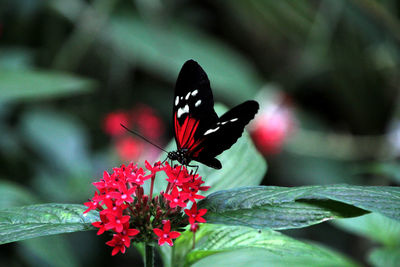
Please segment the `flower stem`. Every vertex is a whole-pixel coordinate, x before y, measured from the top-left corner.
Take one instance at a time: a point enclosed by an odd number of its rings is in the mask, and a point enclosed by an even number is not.
[[[195,232],[193,232],[193,238],[192,245],[192,249],[195,249]]]
[[[154,267],[154,246],[153,246],[150,244],[146,243],[145,246],[145,267]]]
[[[152,174],[151,179],[151,184],[150,193],[150,197],[149,198],[151,204],[152,199],[153,191],[155,176],[155,174]]]

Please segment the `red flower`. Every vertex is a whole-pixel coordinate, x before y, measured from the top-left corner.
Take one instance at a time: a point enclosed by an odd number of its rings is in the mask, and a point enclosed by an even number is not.
[[[126,173],[128,182],[134,183],[139,186],[144,184],[144,180],[145,181],[151,178],[151,175],[147,175],[145,176],[146,173],[145,172],[142,168],[140,168],[135,171],[127,171]]]
[[[129,189],[126,189],[126,185],[124,185],[123,188],[125,190],[120,190],[123,192],[117,192],[117,191],[110,193],[115,202],[115,203],[117,206],[121,205],[126,202],[127,203],[131,203],[135,200],[132,197],[137,187],[135,186]]]
[[[146,159],[145,162],[145,167],[154,174],[158,172],[163,170],[164,169],[161,162],[159,161],[154,164],[154,168]]]
[[[114,247],[114,249],[112,251],[112,256],[116,255],[118,252],[125,253],[126,249],[126,247],[130,247],[130,240],[131,240],[130,236],[138,235],[139,231],[135,229],[129,229],[125,235],[121,233],[115,234],[113,235],[113,239],[105,243],[108,245]]]
[[[99,222],[93,222],[92,225],[97,228],[99,228],[98,233],[97,231],[97,235],[101,235],[102,234],[106,231],[105,224],[106,222],[107,224],[108,220],[106,216],[100,213],[100,217],[101,221]]]
[[[194,181],[186,183],[182,185],[182,190],[185,192],[188,199],[193,202],[196,202],[196,199],[204,199],[205,197],[196,193],[199,191],[206,191],[211,187],[204,186],[200,186],[203,182],[200,176],[194,180]]]
[[[184,211],[189,218],[189,222],[190,224],[194,224],[196,221],[202,223],[206,222],[206,220],[200,216],[206,215],[207,209],[203,209],[197,210],[197,206],[196,202],[194,202],[190,210],[189,209],[185,209]]]
[[[107,171],[104,171],[103,174],[103,179],[102,179],[98,182],[94,182],[93,184],[100,192],[100,193],[104,192],[107,187],[107,183],[112,179]]]
[[[106,206],[106,209],[100,211],[100,215],[101,214],[109,216],[119,217],[122,216],[123,212],[128,206],[127,204],[116,205],[114,201],[110,199],[107,199],[103,201],[105,206]]]
[[[115,231],[119,233],[123,231],[125,222],[126,223],[129,222],[130,217],[129,215],[121,216],[115,216],[108,214],[107,217],[109,221],[106,225],[105,223],[105,229],[108,230],[114,229]]]
[[[127,166],[123,165],[120,166],[122,167],[118,170],[120,171],[122,176],[123,176],[128,180],[132,175],[136,175],[138,173],[143,174],[145,173],[143,169],[142,168],[138,168],[136,164],[135,166],[133,163],[131,163]]]
[[[95,210],[101,207],[98,201],[95,200],[98,199],[98,194],[96,191],[95,194],[92,200],[88,202],[86,202],[83,204],[89,208],[87,210],[83,212],[84,214],[92,210]]]
[[[189,182],[193,177],[193,176],[188,173],[186,168],[182,166],[178,166],[177,168],[171,168],[167,162],[166,164],[165,171],[168,177],[167,181],[174,185],[178,186],[182,186],[185,183]]]
[[[108,134],[112,136],[117,136],[123,134],[126,130],[119,124],[122,124],[128,127],[129,127],[129,117],[126,113],[121,111],[116,111],[118,112],[114,112],[107,114],[103,121],[103,125],[104,131]]]
[[[188,182],[192,179],[193,179],[193,176],[189,174],[187,170],[184,166],[180,166],[180,165],[173,168],[173,167],[168,164],[168,162],[165,163],[164,171],[167,175],[168,177],[167,181],[174,185],[180,186]]]
[[[163,230],[156,228],[153,229],[154,233],[158,236],[158,243],[160,246],[164,244],[166,242],[168,245],[173,246],[173,243],[171,239],[175,239],[181,235],[179,232],[173,231],[171,233],[171,225],[170,220],[167,220],[164,225],[163,228]]]
[[[187,198],[187,194],[183,192],[179,192],[177,188],[178,187],[174,187],[171,193],[172,194],[164,194],[164,197],[171,202],[169,204],[171,208],[175,208],[176,206],[185,207],[188,205],[184,202],[189,198]]]
[[[123,230],[122,233],[123,235],[130,236],[134,236],[140,233],[140,231],[136,229],[125,229],[127,230]],[[129,224],[126,226],[129,227]]]

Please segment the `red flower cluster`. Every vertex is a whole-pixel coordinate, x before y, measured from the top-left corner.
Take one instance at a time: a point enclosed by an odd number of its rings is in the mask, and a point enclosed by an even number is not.
[[[193,175],[183,166],[178,165],[173,167],[167,163],[163,164],[159,162],[152,166],[146,160],[145,164],[146,169],[152,173],[147,175],[145,170],[131,163],[127,166],[123,165],[119,168],[114,168],[112,175],[104,171],[103,178],[98,182],[93,183],[97,190],[92,199],[84,204],[88,208],[84,213],[94,210],[99,210],[100,220],[92,225],[99,229],[97,233],[99,235],[107,231],[113,232],[113,238],[105,244],[113,247],[112,256],[119,252],[124,253],[132,240],[136,242],[150,242],[157,239],[160,246],[166,243],[173,246],[172,240],[180,235],[179,230],[190,222],[193,233],[197,230],[199,224],[207,221],[202,217],[208,211],[204,209],[197,209],[196,199],[205,198],[198,192],[209,190],[208,186],[201,186],[204,182],[198,174]],[[153,198],[153,189],[156,173],[162,171],[166,174],[168,183],[166,190]],[[144,194],[143,184],[151,178],[150,196]],[[194,203],[190,209],[185,209],[190,202]],[[185,217],[183,212],[189,217]],[[170,231],[176,229],[179,231]]]

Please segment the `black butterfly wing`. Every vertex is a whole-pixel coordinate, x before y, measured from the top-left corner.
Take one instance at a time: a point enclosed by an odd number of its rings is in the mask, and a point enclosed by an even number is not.
[[[175,133],[175,138],[178,150],[185,151],[186,156],[193,160],[200,162],[212,168],[220,169],[222,165],[215,157],[233,145],[242,134],[245,126],[254,117],[258,110],[258,103],[254,101],[247,101],[235,107],[227,112],[219,118],[214,110],[214,102],[209,80],[207,75],[197,62],[189,59],[183,66],[178,76],[175,88],[175,92],[173,110],[173,118]]]
[[[219,161],[215,157],[231,147],[241,136],[246,125],[253,119],[259,108],[257,101],[247,101],[228,111],[220,117],[218,121],[208,129],[202,133],[204,140],[201,145],[202,149],[193,159],[211,167],[218,169],[222,167]]]
[[[178,149],[193,150],[201,144],[204,138],[199,134],[210,128],[214,124],[218,121],[218,117],[213,108],[214,102],[209,80],[207,75],[198,63],[192,60],[188,60],[183,66],[178,76],[175,88],[175,93],[173,107],[173,118],[175,133],[175,138]]]

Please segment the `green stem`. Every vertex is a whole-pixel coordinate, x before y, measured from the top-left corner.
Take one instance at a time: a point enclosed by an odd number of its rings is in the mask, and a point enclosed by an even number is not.
[[[154,267],[154,246],[151,245],[147,243],[145,245],[145,267]]]
[[[195,249],[195,232],[193,232],[193,238],[192,245],[192,249]]]

